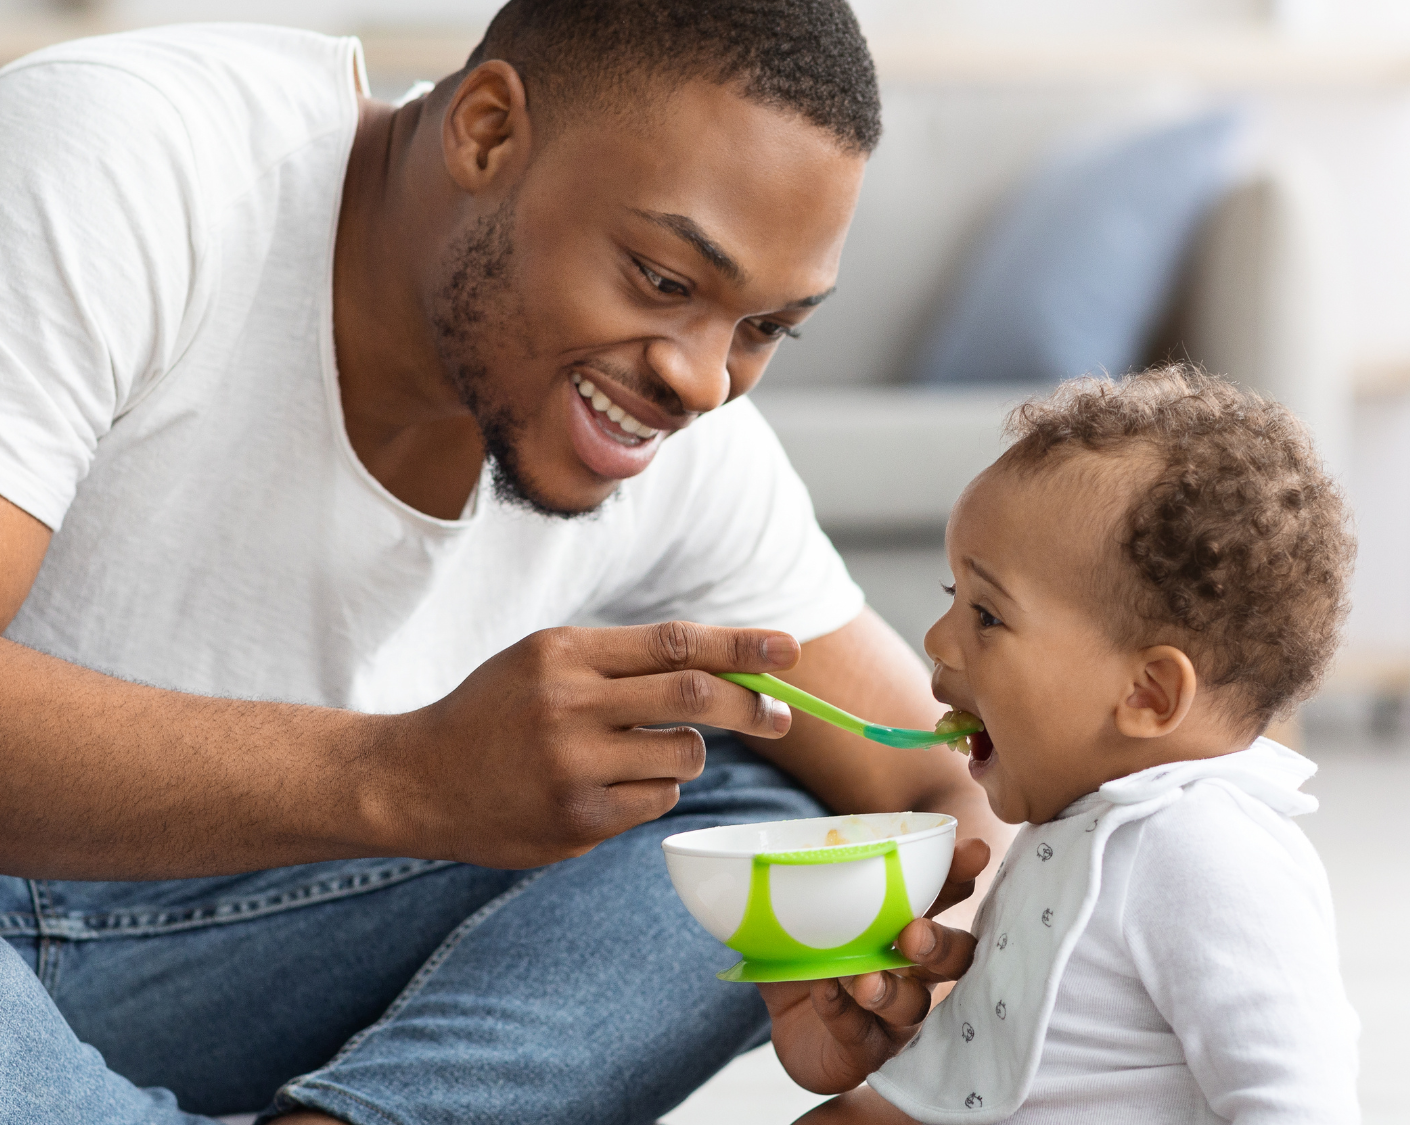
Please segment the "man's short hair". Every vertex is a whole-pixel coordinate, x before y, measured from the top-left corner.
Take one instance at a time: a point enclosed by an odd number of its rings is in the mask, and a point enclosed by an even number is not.
[[[845,0],[508,0],[467,62],[467,69],[494,58],[513,64],[524,82],[532,113],[545,113],[551,125],[584,108],[618,110],[641,99],[650,87],[672,89],[695,78],[737,87],[745,98],[797,115],[831,134],[844,151],[869,155],[880,138],[880,103],[873,63],[855,17]]]
[[[1347,587],[1356,548],[1341,495],[1318,457],[1306,428],[1287,408],[1188,365],[1177,364],[1110,381],[1088,378],[1067,382],[1046,399],[1023,404],[1009,416],[1005,433],[1015,440],[999,462],[1022,470],[1038,468],[1081,451],[1134,458],[1125,510],[1118,523],[1118,542],[1126,564],[1113,582],[1099,580],[1115,641],[1132,645],[1158,644],[1162,633],[1187,652],[1206,686],[1233,688],[1235,709],[1259,731],[1315,691],[1335,651],[1348,607]]]

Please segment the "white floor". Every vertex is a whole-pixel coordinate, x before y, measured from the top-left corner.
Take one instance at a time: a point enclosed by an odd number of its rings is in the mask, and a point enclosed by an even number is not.
[[[736,1059],[688,1100],[661,1119],[662,1125],[752,1125],[756,1123],[789,1123],[827,1098],[812,1094],[795,1085],[783,1070],[771,1046],[766,1045]]]

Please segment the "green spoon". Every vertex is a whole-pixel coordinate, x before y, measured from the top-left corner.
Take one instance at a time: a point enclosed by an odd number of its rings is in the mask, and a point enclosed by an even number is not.
[[[934,730],[890,727],[867,722],[771,675],[727,672],[717,674],[722,678],[756,692],[775,698],[829,723],[878,743],[901,748],[925,748],[942,743],[956,743],[968,735],[984,730],[981,720],[966,713],[954,712],[941,719]]]

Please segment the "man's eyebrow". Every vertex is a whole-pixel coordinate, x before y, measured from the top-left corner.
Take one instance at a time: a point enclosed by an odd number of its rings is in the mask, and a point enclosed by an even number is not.
[[[698,224],[688,216],[678,214],[658,212],[632,208],[633,213],[670,231],[691,245],[701,257],[728,279],[737,282],[743,280],[744,272],[741,266],[715,242],[710,238]]]
[[[734,259],[706,234],[699,224],[688,216],[632,208],[633,213],[669,230],[688,243],[711,265],[728,279],[737,283],[745,278],[744,270]],[[834,286],[825,291],[790,302],[781,308],[788,310],[814,308],[837,290]]]
[[[1010,601],[1014,600],[1012,596],[994,576],[972,558],[966,557],[964,562],[972,572],[992,586],[1001,594]]]
[[[784,309],[799,309],[815,307],[836,291],[836,285],[823,292],[796,300],[784,306]]]

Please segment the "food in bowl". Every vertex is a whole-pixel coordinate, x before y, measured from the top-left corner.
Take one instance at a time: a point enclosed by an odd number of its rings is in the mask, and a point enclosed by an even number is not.
[[[910,812],[843,816],[724,826],[677,834],[662,841],[673,886],[691,913],[711,934],[744,956],[740,963],[720,974],[721,979],[745,981],[809,980],[910,965],[894,948],[894,939],[908,922],[924,913],[943,886],[953,852],[956,821],[946,814]]]

